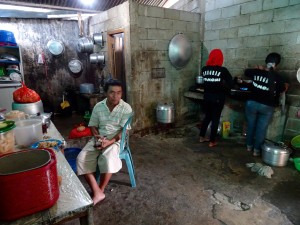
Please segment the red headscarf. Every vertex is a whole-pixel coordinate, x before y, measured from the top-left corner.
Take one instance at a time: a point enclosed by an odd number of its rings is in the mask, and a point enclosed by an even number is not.
[[[224,58],[223,59],[223,54],[221,50],[219,49],[214,49],[210,52],[209,57],[206,63],[207,66],[222,66]]]

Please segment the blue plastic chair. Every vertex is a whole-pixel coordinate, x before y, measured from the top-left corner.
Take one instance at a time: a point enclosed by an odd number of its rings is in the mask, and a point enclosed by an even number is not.
[[[122,134],[120,142],[120,152],[119,156],[121,160],[125,160],[127,167],[130,179],[131,185],[134,189],[136,187],[136,183],[134,174],[135,174],[133,162],[131,153],[129,145],[129,135],[127,132],[127,127],[131,124],[133,116],[133,112],[132,115],[129,117],[122,130]],[[100,173],[99,168],[97,165],[96,176],[97,182],[100,182]]]

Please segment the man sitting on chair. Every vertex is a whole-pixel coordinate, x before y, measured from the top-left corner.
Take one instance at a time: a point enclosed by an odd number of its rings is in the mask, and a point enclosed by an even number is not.
[[[133,111],[130,105],[122,100],[122,83],[117,80],[110,80],[104,85],[104,90],[106,94],[106,98],[102,101],[96,104],[92,112],[88,126],[90,127],[94,137],[95,138],[100,141],[100,145],[96,147],[93,139],[88,142],[77,157],[77,172],[79,176],[83,174],[93,193],[93,199],[94,205],[101,201],[105,198],[104,190],[113,174],[118,172],[122,168],[122,163],[119,157],[120,149],[120,141],[123,127]],[[94,173],[96,172],[97,164],[98,164],[100,172],[100,184],[97,183]]]

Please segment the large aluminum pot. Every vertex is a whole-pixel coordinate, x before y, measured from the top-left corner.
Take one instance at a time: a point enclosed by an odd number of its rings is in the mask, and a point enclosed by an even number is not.
[[[56,156],[52,149],[41,149],[39,150],[25,150],[4,155],[0,157],[0,197],[1,201],[0,208],[0,220],[8,221],[13,220],[44,210],[53,206],[59,198],[59,191],[56,161]]]
[[[100,45],[102,47],[104,42],[103,40],[103,36],[102,33],[94,33],[93,36],[94,43]]]
[[[27,113],[25,114],[34,115],[39,114],[44,112],[43,105],[42,101],[40,99],[38,102],[30,103],[19,103],[13,102],[12,104],[12,108],[13,110],[17,110]]]
[[[262,147],[262,158],[264,162],[270,165],[275,166],[286,166],[288,162],[291,151],[287,146],[280,142],[277,143],[267,140],[266,139]]]
[[[93,53],[91,54],[90,55],[90,63],[93,64],[104,64],[105,62],[105,58],[104,54],[98,53]]]
[[[158,104],[156,108],[156,112],[157,122],[164,123],[173,123],[174,121],[175,113],[174,109],[174,105],[172,103],[170,104],[164,103],[166,104]]]
[[[94,46],[92,38],[88,37],[83,37],[78,40],[77,49],[77,51],[83,53],[92,53],[94,49]]]

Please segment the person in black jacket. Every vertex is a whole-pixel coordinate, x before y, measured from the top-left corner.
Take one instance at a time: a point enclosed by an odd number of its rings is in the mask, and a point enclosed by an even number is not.
[[[225,102],[225,96],[229,92],[232,85],[232,77],[230,73],[226,68],[222,66],[224,59],[222,51],[219,49],[213,49],[210,53],[206,65],[202,68],[201,73],[203,77],[204,83],[204,107],[205,117],[202,123],[200,131],[200,142],[209,141],[209,147],[217,146],[216,137],[219,123],[222,110],[224,106]],[[205,138],[206,131],[210,122],[211,122],[211,131],[209,139]]]
[[[280,94],[286,90],[285,83],[282,77],[275,71],[276,67],[280,62],[281,58],[280,54],[276,53],[271,53],[265,58],[266,68],[261,67],[254,69],[246,69],[244,74],[252,80],[251,94],[248,101],[246,102],[246,106],[245,110],[247,121],[247,130],[246,143],[248,151],[253,151],[253,156],[259,156],[261,152],[261,146],[263,145],[264,141],[267,131],[268,126],[273,116],[274,111],[275,107],[279,105],[279,98]]]

